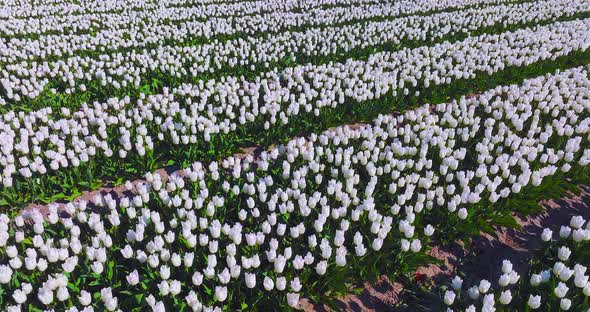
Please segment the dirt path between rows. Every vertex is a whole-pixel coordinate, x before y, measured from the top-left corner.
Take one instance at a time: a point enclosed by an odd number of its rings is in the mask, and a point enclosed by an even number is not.
[[[118,201],[123,197],[137,194],[136,187],[139,184],[143,184],[147,182],[144,178],[138,178],[129,182],[131,187],[129,188],[124,184],[115,186],[109,185],[93,190],[85,191],[71,201],[64,200],[60,200],[53,203],[47,204],[32,203],[27,205],[22,209],[21,214],[26,217],[35,211],[41,212],[45,217],[49,212],[49,207],[57,204],[58,210],[62,210],[66,204],[73,202],[85,201],[91,209],[94,207],[94,199],[96,195],[109,196]],[[276,149],[282,150],[282,146],[271,145],[266,149],[261,146],[255,146],[246,148],[242,148],[232,156],[224,158],[225,159],[232,157],[242,159],[249,158],[255,162],[259,159],[259,155],[264,151],[270,152]],[[155,170],[154,172],[160,175],[164,183],[167,181],[169,176],[174,175],[184,176],[184,169],[181,169],[177,166],[170,166]],[[330,128],[322,132],[322,134],[339,131],[344,128],[355,130],[368,126],[370,123],[354,123]],[[307,135],[300,135],[292,139],[304,138],[307,139]],[[398,115],[399,113],[395,112],[390,115]],[[208,166],[209,162],[202,165]],[[221,163],[222,159],[217,162]]]
[[[517,216],[518,223],[523,227],[523,231],[499,229],[497,239],[489,235],[484,236],[476,241],[472,250],[469,254],[458,244],[445,248],[434,247],[429,254],[445,262],[443,266],[433,265],[421,268],[417,271],[424,275],[426,280],[447,284],[457,271],[468,273],[463,285],[472,285],[482,279],[486,279],[495,284],[501,273],[501,264],[503,259],[508,259],[513,263],[515,270],[522,275],[528,268],[528,261],[542,245],[540,235],[544,228],[548,227],[552,229],[555,236],[561,226],[569,223],[572,216],[579,215],[583,216],[586,220],[590,219],[590,186],[580,186],[581,192],[578,196],[574,194],[561,199],[540,201],[545,210],[543,213],[524,217]],[[341,311],[406,311],[395,306],[403,300],[403,285],[383,277],[375,285],[365,284],[365,290],[359,295],[349,295],[339,300],[335,303]],[[326,305],[313,303],[303,300],[301,305],[304,311],[331,311]],[[438,306],[429,309],[436,312]]]

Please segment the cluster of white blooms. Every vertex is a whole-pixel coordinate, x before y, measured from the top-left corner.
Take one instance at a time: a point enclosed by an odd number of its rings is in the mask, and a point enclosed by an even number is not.
[[[303,0],[299,2],[300,8],[308,10],[309,9],[320,6],[340,6],[357,5],[361,4],[378,3],[382,1],[376,0]]]
[[[128,21],[129,25],[124,25],[116,21],[112,29],[99,28],[95,34],[87,33],[73,33],[40,35],[36,38],[12,38],[8,40],[0,40],[0,61],[4,63],[13,63],[47,57],[70,55],[78,51],[104,51],[122,48],[136,47],[137,48],[155,44],[160,45],[165,42],[179,38],[180,43],[192,38],[203,38],[208,40],[218,36],[249,34],[274,33],[288,29],[306,26],[323,26],[346,23],[375,18],[389,18],[407,14],[417,14],[453,8],[458,9],[480,4],[509,2],[509,0],[424,0],[420,1],[404,0],[402,1],[340,7],[314,8],[305,12],[285,11],[280,10],[261,14],[200,18],[196,16],[206,17],[200,8],[195,8],[198,12],[191,15],[186,13],[191,8],[178,8],[167,11],[171,16],[149,13],[154,20],[146,25],[145,18],[139,14],[124,14],[117,17]],[[261,1],[261,10],[266,6],[267,2]],[[279,4],[285,1],[274,1]],[[241,3],[251,3],[249,0]]]
[[[135,102],[128,97],[121,99],[112,98],[103,103],[96,103],[92,106],[85,105],[78,111],[73,113],[63,107],[58,113],[47,107],[30,113],[8,113],[2,116],[0,123],[0,162],[2,184],[6,187],[12,187],[14,176],[27,179],[68,167],[76,167],[97,156],[126,158],[130,155],[142,157],[158,143],[164,141],[177,145],[193,144],[199,140],[209,141],[212,135],[235,131],[238,127],[256,121],[267,129],[276,124],[289,124],[289,119],[300,114],[312,112],[317,115],[322,108],[332,108],[347,102],[361,102],[381,97],[389,92],[409,94],[410,88],[451,83],[455,79],[475,78],[478,73],[492,74],[511,66],[525,66],[541,60],[551,59],[590,47],[590,38],[587,34],[590,19],[551,24],[546,26],[493,35],[471,37],[459,42],[438,44],[434,46],[373,54],[368,60],[321,65],[304,65],[266,73],[252,81],[230,77],[191,85],[187,84],[162,94],[148,96]]]
[[[553,0],[549,1],[501,5],[428,15],[403,17],[392,21],[377,21],[344,26],[311,28],[301,32],[286,32],[263,36],[242,37],[224,42],[216,42],[191,46],[159,46],[153,49],[135,50],[123,53],[109,53],[90,58],[75,56],[63,60],[8,64],[3,68],[1,81],[10,99],[34,98],[46,91],[72,93],[87,90],[89,84],[118,88],[130,86],[137,88],[142,84],[142,77],[158,74],[185,79],[229,67],[248,66],[253,71],[257,66],[268,67],[269,62],[277,62],[287,57],[295,59],[299,56],[314,57],[320,55],[333,55],[339,52],[387,44],[397,45],[406,40],[433,40],[444,36],[470,32],[479,28],[497,25],[510,25],[549,20],[582,12],[590,11],[590,1],[571,2],[566,0]],[[57,90],[51,86],[62,86],[63,90]]]
[[[549,246],[552,261],[548,263],[549,259],[539,259],[542,266],[548,268],[536,273],[530,272],[530,286],[525,287],[516,293],[521,297],[520,304],[526,305],[527,309],[536,310],[544,306],[541,310],[582,311],[583,306],[590,296],[590,285],[586,267],[588,263],[583,254],[587,252],[587,244],[590,240],[590,222],[585,225],[586,221],[583,217],[578,215],[571,218],[569,225],[562,226],[559,230],[559,239],[556,246]],[[456,276],[451,283],[453,290],[447,290],[444,295],[444,303],[450,306],[461,304],[468,305],[466,311],[472,312],[479,311],[495,311],[494,304],[509,305],[512,301],[512,292],[507,288],[519,281],[519,276],[512,268],[512,263],[508,260],[504,260],[502,264],[502,274],[498,281],[498,285],[501,289],[496,292],[497,299],[495,299],[494,291],[490,289],[490,282],[484,279],[477,285],[468,288],[462,302],[455,302],[456,292],[461,294],[462,284],[462,279]],[[554,235],[551,229],[545,228],[541,236],[543,241],[551,243]],[[475,308],[479,305],[479,298],[483,298],[480,309]],[[580,258],[576,259],[576,250]],[[447,311],[453,311],[450,307]],[[521,310],[525,309],[524,305]]]
[[[50,15],[42,15],[14,18],[10,20],[0,20],[0,31],[8,36],[14,36],[30,34],[40,35],[53,34],[77,33],[103,29],[113,30],[119,28],[131,30],[140,26],[153,26],[197,19],[260,14],[266,12],[273,12],[293,11],[297,9],[304,9],[309,10],[317,7],[332,6],[351,6],[380,2],[376,0],[294,1],[277,0],[257,1],[208,1],[165,0],[154,2],[145,1],[126,4],[122,8],[96,12],[88,9],[82,13],[81,12],[67,13],[63,12],[53,13],[54,9],[41,9],[38,13],[45,13]],[[20,3],[13,5],[19,9],[32,4],[28,1],[26,4]],[[89,0],[91,4],[97,2]],[[143,31],[141,28],[135,31]]]
[[[0,216],[0,252],[8,258],[0,258],[0,281],[3,285],[5,300],[16,309],[31,296],[43,308],[69,304],[75,305],[68,311],[123,310],[121,292],[143,290],[142,303],[159,312],[180,299],[195,311],[208,310],[225,303],[234,291],[252,289],[271,293],[295,308],[312,279],[318,279],[334,270],[354,269],[369,255],[419,253],[438,224],[425,224],[432,213],[442,214],[447,219],[469,219],[474,205],[484,199],[494,203],[530,185],[539,186],[545,177],[590,164],[590,109],[588,68],[579,67],[556,74],[525,81],[522,85],[500,86],[485,92],[478,97],[418,108],[396,116],[380,116],[371,124],[358,127],[340,127],[318,135],[294,139],[284,146],[263,152],[259,156],[233,157],[207,164],[198,163],[165,177],[148,172],[145,182],[131,185],[133,191],[116,198],[111,194],[96,194],[91,203],[81,200],[61,205],[51,204],[46,219],[36,209],[11,220],[4,215]],[[31,291],[24,283],[20,288],[10,281],[24,279],[41,287]],[[507,262],[504,282],[511,283],[518,279]],[[82,275],[86,277],[74,288],[63,286]],[[115,260],[120,264],[114,277],[108,277]],[[500,300],[509,301],[509,293]]]
[[[298,1],[289,0],[285,1],[242,1],[238,0],[224,1],[165,0],[159,1],[138,1],[134,0],[116,1],[87,1],[67,1],[15,1],[11,3],[3,3],[3,9],[0,13],[0,17],[25,21],[24,26],[35,25],[35,18],[38,22],[47,24],[44,29],[59,30],[64,28],[53,28],[58,21],[53,19],[53,17],[73,18],[73,21],[80,21],[75,17],[80,16],[84,20],[90,22],[104,22],[111,18],[117,18],[112,13],[121,16],[135,12],[145,12],[154,15],[156,11],[164,13],[163,18],[168,16],[167,10],[178,10],[180,15],[180,9],[187,11],[195,10],[199,12],[191,18],[202,18],[214,16],[224,16],[254,14],[276,10],[293,10],[301,7]],[[315,3],[309,1],[304,5],[308,8],[326,5],[352,5],[360,3],[372,3],[376,0],[335,0],[332,4],[319,2]],[[32,33],[39,34],[44,31],[22,32],[26,29],[22,29],[17,33]],[[15,30],[14,26],[3,25]],[[15,33],[8,31],[9,35]],[[44,26],[39,25],[35,28]]]
[[[464,311],[473,312],[477,311],[475,304],[481,301],[481,307],[480,311],[485,312],[491,312],[496,311],[496,299],[493,291],[491,289],[491,283],[487,280],[483,279],[478,284],[471,287],[466,290],[466,297],[470,300],[475,303],[468,306]],[[498,283],[501,289],[498,295],[497,301],[502,305],[508,305],[512,302],[513,296],[510,286],[518,283],[520,276],[517,272],[513,270],[513,264],[508,260],[503,260],[502,265],[502,274],[499,279]],[[443,299],[444,303],[448,306],[452,306],[455,302],[458,292],[460,295],[464,281],[457,275],[452,281],[451,285],[452,289],[446,290]],[[451,312],[454,310],[448,307],[447,312]]]
[[[153,9],[157,8],[157,3],[146,1],[134,0],[116,1],[118,0],[95,1],[77,1],[73,3],[69,1],[12,1],[3,1],[3,6],[0,12],[0,17],[4,19],[13,20],[21,18],[31,18],[55,15],[70,15],[83,14],[89,12],[98,13],[102,12],[121,11],[128,9],[137,9],[149,7]]]

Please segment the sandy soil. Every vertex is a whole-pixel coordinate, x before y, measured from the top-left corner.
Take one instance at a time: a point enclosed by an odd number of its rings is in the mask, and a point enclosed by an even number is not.
[[[543,213],[524,217],[517,217],[518,223],[523,226],[523,231],[517,231],[498,228],[498,238],[486,235],[476,241],[474,247],[469,254],[458,244],[443,248],[436,246],[432,248],[430,254],[445,262],[443,266],[431,265],[420,268],[418,272],[425,275],[426,280],[443,281],[449,281],[457,271],[468,273],[469,278],[465,278],[464,285],[470,285],[482,279],[487,279],[495,284],[501,273],[501,264],[503,259],[510,259],[518,273],[526,272],[528,261],[542,245],[540,234],[544,228],[549,227],[553,229],[555,235],[560,226],[568,223],[572,216],[581,215],[586,219],[590,219],[590,186],[581,186],[581,192],[578,196],[573,194],[561,199],[544,201],[540,203],[546,208]],[[403,297],[403,285],[383,277],[379,282],[373,285],[366,284],[365,290],[359,295],[353,295],[347,296],[337,301],[337,306],[343,311],[403,311],[394,307]],[[301,307],[306,311],[327,311],[330,309],[324,305],[302,301]],[[431,307],[430,311],[436,311],[436,307]]]

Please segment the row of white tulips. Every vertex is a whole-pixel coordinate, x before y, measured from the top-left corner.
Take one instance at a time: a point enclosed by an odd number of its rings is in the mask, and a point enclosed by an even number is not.
[[[590,1],[580,1],[572,4],[569,0],[551,0],[546,1],[490,6],[424,16],[411,16],[388,21],[362,23],[341,27],[327,27],[311,28],[303,32],[286,32],[261,37],[257,36],[243,37],[225,42],[218,42],[188,46],[161,46],[151,49],[137,50],[121,53],[109,53],[90,58],[78,56],[52,62],[41,62],[19,63],[5,66],[0,75],[7,78],[1,79],[4,89],[12,91],[8,93],[15,100],[23,97],[33,98],[39,96],[52,85],[65,85],[59,90],[53,88],[49,91],[71,93],[87,91],[87,85],[93,83],[116,88],[131,86],[138,87],[146,83],[142,78],[154,73],[183,79],[238,66],[249,66],[251,70],[268,67],[269,63],[277,62],[288,57],[295,59],[295,54],[310,57],[332,55],[340,51],[349,51],[356,48],[363,48],[385,44],[399,44],[406,40],[432,40],[459,33],[467,33],[485,27],[497,25],[510,25],[551,20],[562,17],[590,11]]]
[[[488,312],[496,311],[496,307],[509,305],[514,302],[513,295],[515,291],[520,300],[525,302],[524,306],[531,310],[558,311],[582,311],[583,301],[587,302],[590,295],[590,286],[586,258],[580,257],[579,262],[569,257],[576,251],[582,252],[590,238],[590,222],[585,225],[586,221],[582,216],[572,216],[569,225],[560,226],[557,236],[550,228],[545,228],[540,238],[548,244],[552,242],[559,245],[549,249],[554,252],[548,259],[537,259],[543,261],[547,261],[545,270],[535,273],[531,272],[529,279],[526,283],[530,283],[530,287],[523,287],[519,290],[518,286],[512,286],[519,282],[520,276],[513,268],[513,264],[508,260],[504,260],[502,264],[502,274],[499,278],[497,284],[499,289],[494,290],[489,281],[485,279],[466,289],[463,286],[463,279],[457,275],[452,281],[450,289],[445,291],[443,300],[449,307],[446,312],[459,311],[457,306],[462,305],[467,306],[465,312],[473,312],[477,311]],[[552,297],[559,303],[552,307],[548,303]],[[569,243],[570,239],[574,246],[568,247]],[[543,285],[555,285],[552,287],[543,287]],[[558,236],[556,241],[553,239]]]
[[[271,71],[252,81],[230,78],[191,85],[187,84],[179,88],[135,101],[128,98],[113,99],[90,106],[85,105],[76,113],[63,108],[58,112],[45,108],[31,113],[11,112],[2,116],[0,123],[0,161],[3,187],[12,187],[14,176],[26,179],[56,171],[61,168],[76,167],[98,156],[126,158],[130,155],[145,156],[147,151],[154,149],[154,144],[164,141],[179,145],[189,145],[201,140],[209,141],[212,135],[229,133],[244,125],[256,122],[268,129],[277,125],[287,125],[290,119],[305,112],[319,114],[319,110],[333,108],[346,102],[355,103],[379,98],[390,92],[408,94],[411,87],[448,84],[457,79],[474,79],[479,72],[491,74],[503,70],[508,66],[526,66],[538,61],[551,59],[590,47],[590,38],[587,34],[590,18],[501,34],[472,37],[452,44],[447,42],[428,47],[373,54],[368,60],[322,65],[305,65],[286,69],[280,73]],[[116,131],[116,139],[107,135],[110,128]]]
[[[155,8],[157,3],[144,1],[132,0],[118,1],[109,0],[105,1],[80,1],[77,3],[68,2],[50,3],[35,3],[27,1],[13,1],[10,6],[10,2],[0,10],[0,18],[8,19],[27,18],[34,18],[53,15],[70,14],[70,15],[79,14],[83,14],[88,11],[97,13],[104,12],[138,9],[150,7]]]
[[[128,14],[132,12],[145,11],[155,12],[159,9],[178,8],[184,7],[189,8],[197,8],[205,11],[210,14],[232,15],[253,14],[266,11],[261,6],[261,2],[254,0],[208,1],[178,0],[148,1],[137,1],[133,0],[117,1],[87,1],[62,1],[58,2],[52,1],[43,2],[17,1],[10,3],[3,4],[3,8],[0,17],[25,20],[35,18],[42,22],[49,20],[53,17],[61,17],[92,16],[100,19],[106,13]],[[282,9],[299,7],[298,1],[288,0],[281,4],[277,1],[268,1],[268,8]],[[371,0],[337,0],[337,2],[343,4],[369,1]]]
[[[255,289],[284,297],[290,306],[296,307],[309,279],[318,279],[335,268],[350,268],[361,259],[382,253],[419,253],[423,248],[423,241],[433,234],[438,224],[423,224],[431,213],[444,214],[436,222],[462,219],[469,223],[477,213],[471,205],[486,199],[494,203],[531,185],[539,186],[545,177],[589,165],[590,84],[588,67],[579,67],[559,73],[525,81],[522,85],[502,86],[485,92],[478,97],[432,106],[426,105],[398,116],[380,116],[372,124],[359,127],[341,127],[323,134],[291,140],[287,145],[262,154],[257,159],[232,157],[208,164],[197,163],[165,179],[157,174],[147,174],[145,183],[129,187],[135,194],[114,198],[110,195],[94,197],[92,205],[84,201],[50,206],[47,218],[34,211],[25,215],[33,221],[28,225],[22,215],[10,220],[6,215],[0,216],[0,282],[15,311],[30,303],[41,308],[72,305],[71,311],[127,310],[121,290],[139,291],[139,284],[148,283],[142,305],[163,312],[179,299],[196,311],[219,308],[240,289]],[[105,280],[105,265],[120,257],[117,278],[125,279],[122,284]],[[68,282],[76,282],[79,288],[68,287]]]
[[[135,14],[123,14],[115,18],[112,28],[99,29],[96,34],[85,33],[77,34],[55,34],[42,35],[37,38],[13,38],[9,40],[0,40],[0,63],[15,63],[35,59],[43,59],[49,56],[59,57],[83,51],[98,51],[105,52],[110,50],[131,47],[138,48],[161,43],[166,40],[178,39],[181,43],[187,38],[202,38],[209,40],[215,37],[242,34],[274,33],[301,26],[324,26],[373,18],[389,18],[407,14],[427,13],[433,11],[453,8],[457,9],[469,6],[491,3],[508,2],[507,0],[452,0],[436,1],[430,0],[418,1],[404,0],[401,1],[340,7],[318,7],[303,12],[281,11],[251,15],[219,17],[209,17],[204,20],[194,19],[203,14],[196,8],[194,14],[189,7],[166,10],[155,15],[150,12]],[[169,23],[169,21],[181,20],[177,23]]]
[[[77,31],[86,31],[103,29],[126,28],[136,27],[142,25],[154,25],[161,23],[164,18],[170,21],[179,21],[191,18],[201,18],[212,17],[204,14],[203,4],[220,3],[226,7],[215,4],[211,8],[205,7],[212,16],[236,16],[256,13],[249,6],[261,2],[247,1],[233,1],[235,2],[221,1],[205,3],[195,3],[194,1],[176,0],[157,1],[157,7],[147,2],[141,2],[146,5],[141,8],[135,8],[131,11],[122,12],[115,10],[111,12],[97,12],[87,11],[83,13],[40,16],[36,18],[15,18],[10,21],[0,20],[0,32],[10,36],[30,34],[41,35],[45,33],[77,33]],[[295,8],[309,10],[317,7],[362,5],[379,2],[378,0],[346,0],[314,1],[310,0],[302,1],[266,1],[267,7],[263,9],[259,7],[260,12],[269,12],[268,7],[284,11]],[[22,8],[22,4],[18,3],[17,7]],[[154,13],[157,8],[157,15]],[[230,3],[232,7],[227,7]]]
[[[53,14],[36,18],[26,17],[8,21],[4,20],[0,22],[0,28],[8,35],[29,35],[34,34],[42,36],[48,31],[50,35],[61,34],[77,34],[76,30],[83,30],[87,32],[91,30],[99,31],[99,35],[105,31],[112,31],[118,28],[122,28],[131,31],[141,26],[166,24],[172,21],[176,22],[194,19],[203,19],[217,17],[225,17],[262,14],[274,11],[289,11],[298,8],[297,1],[269,1],[265,3],[261,1],[249,1],[232,3],[194,4],[186,3],[180,6],[170,1],[164,1],[155,7],[155,3],[144,2],[145,7],[131,11],[126,10],[122,11],[116,10],[98,13],[89,11],[83,13],[58,15]],[[59,37],[48,36],[48,40]]]

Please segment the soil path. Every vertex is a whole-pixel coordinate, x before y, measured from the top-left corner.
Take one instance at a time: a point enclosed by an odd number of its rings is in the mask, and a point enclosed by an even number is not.
[[[544,228],[548,227],[553,230],[555,239],[561,225],[568,224],[572,216],[582,215],[586,220],[590,219],[590,186],[580,186],[581,191],[579,195],[571,194],[563,199],[541,201],[545,209],[544,213],[523,217],[517,217],[518,222],[523,228],[523,232],[498,228],[498,238],[486,235],[476,241],[474,246],[469,254],[458,244],[445,248],[434,247],[430,254],[445,262],[443,266],[433,265],[420,268],[418,272],[425,275],[426,280],[448,283],[457,271],[466,272],[469,277],[464,280],[464,285],[471,285],[484,278],[495,283],[501,274],[501,264],[503,259],[509,259],[520,274],[528,270],[528,261],[542,245],[540,235]],[[383,277],[375,285],[365,284],[365,290],[359,295],[353,295],[347,296],[337,301],[336,305],[343,311],[403,311],[395,306],[402,298],[403,285]],[[314,304],[303,299],[300,306],[306,311],[330,311],[328,307],[322,304]],[[436,307],[432,307],[431,311],[436,311]]]

